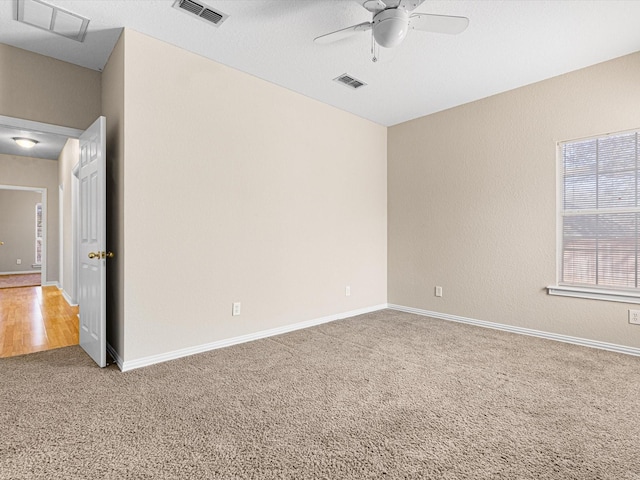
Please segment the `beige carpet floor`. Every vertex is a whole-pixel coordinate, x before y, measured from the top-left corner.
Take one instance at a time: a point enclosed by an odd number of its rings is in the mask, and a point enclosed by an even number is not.
[[[32,274],[6,274],[0,275],[0,288],[11,288],[31,286],[41,286],[41,273],[34,273]]]
[[[77,346],[0,360],[0,479],[587,479],[640,480],[640,358],[386,310],[124,373],[112,367],[99,371]]]

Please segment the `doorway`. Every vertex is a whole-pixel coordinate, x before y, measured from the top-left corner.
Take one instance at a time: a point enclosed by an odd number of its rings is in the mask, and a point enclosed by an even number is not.
[[[10,356],[78,344],[78,308],[76,304],[76,277],[74,265],[74,241],[73,200],[74,190],[72,170],[77,160],[77,151],[68,155],[75,158],[73,164],[62,167],[60,153],[55,149],[69,144],[71,139],[77,139],[83,131],[9,117],[0,116],[0,191],[19,191],[40,193],[42,231],[41,244],[41,285],[0,289],[0,357]],[[14,140],[24,137],[36,140],[36,148],[29,151],[17,150]],[[34,246],[33,259],[28,259],[28,266],[34,268],[38,264],[37,252]],[[53,171],[57,173],[53,182],[45,183],[45,169],[49,179]],[[34,210],[34,230],[36,218]]]
[[[32,187],[0,184],[0,288],[6,288],[24,286],[34,286],[33,278],[34,274],[38,274],[38,285],[46,285],[47,246],[47,187]]]

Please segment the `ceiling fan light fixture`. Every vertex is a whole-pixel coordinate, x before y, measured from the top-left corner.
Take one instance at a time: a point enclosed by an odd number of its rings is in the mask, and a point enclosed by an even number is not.
[[[376,42],[381,46],[387,48],[392,48],[400,44],[407,34],[409,27],[409,15],[407,11],[403,9],[394,8],[381,11],[374,17],[373,24],[373,35]]]
[[[28,149],[32,148],[39,142],[35,140],[27,138],[21,137],[13,137],[13,139],[20,147]]]

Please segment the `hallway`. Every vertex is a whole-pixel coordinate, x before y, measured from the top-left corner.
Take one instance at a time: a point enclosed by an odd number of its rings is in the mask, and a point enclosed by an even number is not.
[[[70,307],[56,286],[26,287],[0,289],[0,358],[13,356],[78,344],[79,340],[78,325],[78,307]]]

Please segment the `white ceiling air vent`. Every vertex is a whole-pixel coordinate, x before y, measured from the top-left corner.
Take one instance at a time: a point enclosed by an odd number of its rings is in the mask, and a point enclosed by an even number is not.
[[[228,17],[228,15],[214,9],[200,1],[188,0],[176,0],[173,5],[173,7],[184,12],[203,20],[217,27],[221,25]]]
[[[352,76],[345,73],[334,79],[337,82],[343,84],[352,88],[357,89],[368,84],[356,79]]]
[[[87,30],[89,19],[50,4],[40,0],[16,0],[15,16],[15,20],[45,30],[52,32],[76,41],[80,42],[84,41]]]

